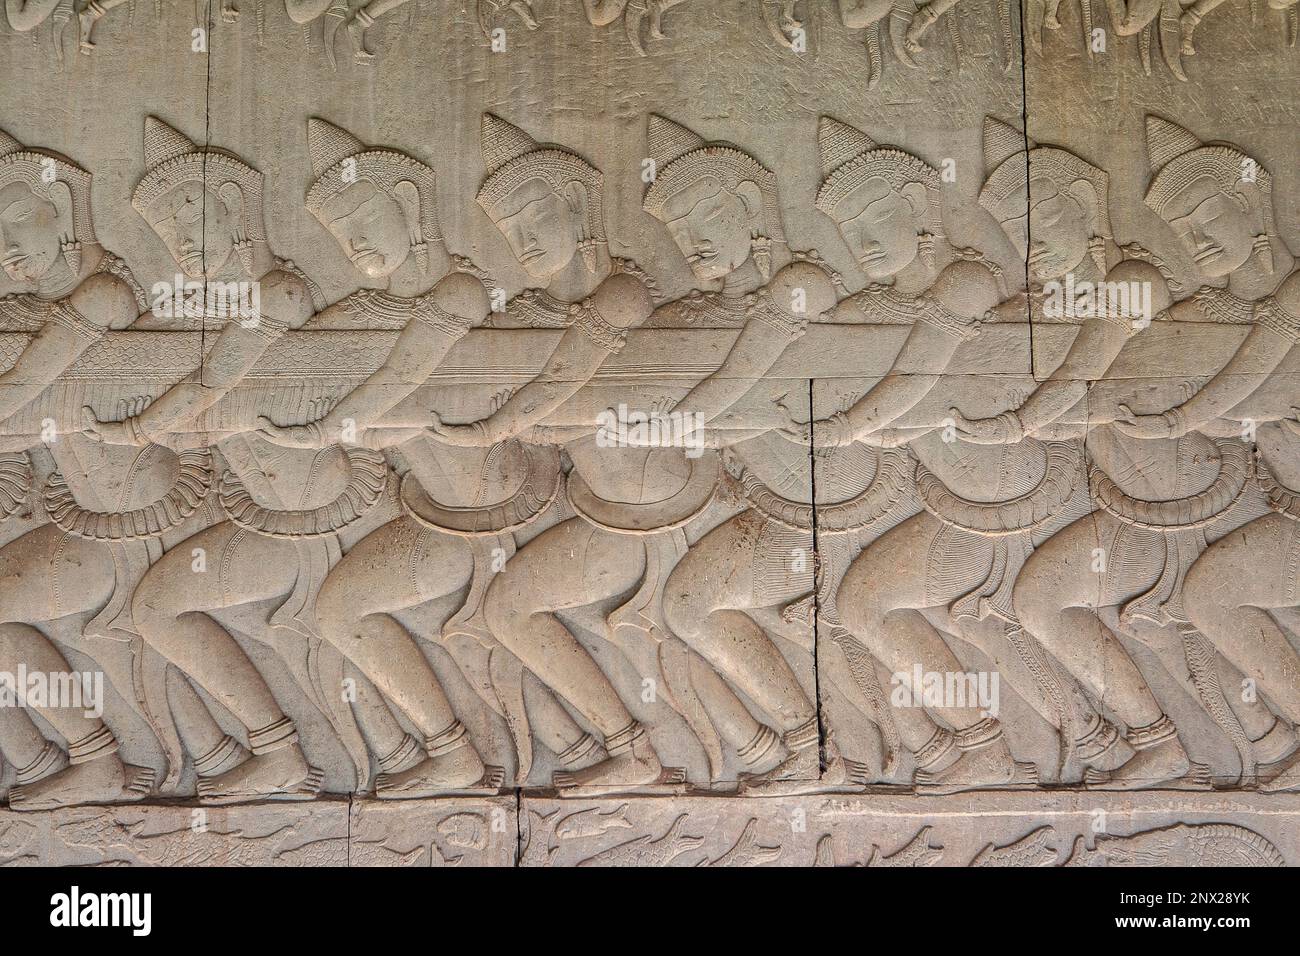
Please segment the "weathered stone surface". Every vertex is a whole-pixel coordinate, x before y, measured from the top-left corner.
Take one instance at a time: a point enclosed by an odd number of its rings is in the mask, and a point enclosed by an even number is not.
[[[1294,791],[1300,788],[1300,330],[1297,9],[1281,0],[1250,10],[1219,4],[976,0],[887,3],[479,0],[470,7],[352,0],[177,4],[37,0],[7,5],[0,64],[0,686],[0,733],[9,861],[380,865],[932,863],[1295,862]]]
[[[349,862],[347,800],[331,799],[298,806],[251,805],[225,808],[172,806],[78,807],[31,813],[4,811],[0,819],[0,861],[3,865],[122,866],[343,866]]]
[[[370,800],[359,800],[352,803],[348,864],[352,866],[514,866],[518,851],[517,801],[512,795],[481,799],[455,798],[405,801],[388,803]]]
[[[672,801],[642,798],[571,801],[525,798],[520,866],[623,865],[648,866],[951,866],[1294,865],[1298,805],[1293,797],[1156,794],[1137,795],[1048,793],[985,795],[917,799],[909,795],[818,795],[771,798],[688,797]]]

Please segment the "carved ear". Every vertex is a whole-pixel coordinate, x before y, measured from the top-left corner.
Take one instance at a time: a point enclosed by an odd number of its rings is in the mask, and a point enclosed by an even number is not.
[[[244,238],[244,198],[242,188],[236,183],[232,181],[227,181],[218,188],[217,193],[226,209],[227,214],[234,220],[237,238]]]
[[[763,213],[763,205],[761,188],[754,182],[746,180],[740,183],[735,189],[735,194],[744,205],[748,221],[752,224],[761,220]]]
[[[1099,220],[1098,209],[1099,196],[1093,184],[1084,179],[1077,179],[1069,184],[1066,191],[1073,199],[1081,205],[1088,219],[1089,225],[1095,229]]]
[[[914,216],[928,222],[930,216],[927,193],[925,186],[917,182],[911,182],[904,185],[900,192],[910,205]]]
[[[393,188],[394,195],[402,210],[412,244],[423,240],[420,215],[421,205],[418,190],[415,184],[409,181],[404,180],[397,183]]]
[[[75,219],[73,209],[73,201],[70,187],[60,179],[50,184],[48,192],[49,198],[56,210],[60,238],[70,242],[75,240]]]
[[[1256,210],[1262,215],[1263,205],[1266,200],[1262,193],[1257,182],[1239,181],[1230,194],[1238,206],[1244,212]]]
[[[585,186],[577,181],[572,181],[565,186],[561,195],[574,213],[579,217],[585,230],[589,225],[588,220],[588,199]]]

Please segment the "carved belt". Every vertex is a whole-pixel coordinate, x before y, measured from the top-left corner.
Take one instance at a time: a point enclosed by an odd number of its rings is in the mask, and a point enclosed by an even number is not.
[[[522,448],[527,461],[525,479],[514,493],[504,500],[493,504],[464,507],[445,505],[434,500],[410,471],[402,479],[400,495],[405,510],[420,523],[438,530],[457,535],[471,537],[505,534],[526,526],[538,518],[558,496],[561,477],[561,464],[558,448],[524,444]]]
[[[33,473],[30,460],[24,452],[15,454],[0,454],[0,520],[8,517],[15,513],[26,499],[33,482]]]
[[[50,475],[44,491],[44,506],[53,523],[65,531],[96,541],[123,541],[152,537],[179,525],[194,513],[212,486],[211,455],[207,449],[183,451],[178,455],[179,475],[171,490],[152,504],[126,512],[103,512],[89,510],[78,505],[62,474],[56,471]]]
[[[1266,463],[1257,451],[1255,464],[1257,481],[1263,490],[1271,509],[1293,520],[1300,521],[1300,494],[1279,483],[1268,468]]]
[[[751,508],[769,520],[792,529],[805,532],[813,530],[814,509],[818,533],[847,533],[867,528],[887,514],[906,493],[908,453],[902,449],[892,448],[880,450],[875,477],[861,493],[846,501],[815,505],[785,498],[774,491],[739,463],[729,468],[728,473]]]
[[[714,452],[689,460],[691,471],[684,485],[677,493],[661,501],[642,503],[611,502],[596,495],[576,470],[570,473],[567,484],[568,500],[578,515],[600,528],[617,533],[642,534],[679,528],[704,511],[711,502],[722,477],[720,458]]]
[[[1079,447],[1073,442],[1045,442],[1046,462],[1043,477],[1032,490],[1006,501],[985,503],[971,501],[955,494],[935,475],[918,460],[915,467],[916,484],[919,497],[925,509],[945,524],[984,535],[1007,535],[1029,530],[1056,515],[1073,494],[1080,461]]]
[[[1231,507],[1243,491],[1251,472],[1250,454],[1246,446],[1234,441],[1214,440],[1221,454],[1221,467],[1218,475],[1208,488],[1197,494],[1167,501],[1148,501],[1125,495],[1108,475],[1095,464],[1089,466],[1090,487],[1094,498],[1104,510],[1126,524],[1161,531],[1198,527],[1211,522]]]
[[[1127,625],[1143,619],[1159,626],[1173,624],[1183,627],[1190,626],[1182,603],[1183,581],[1187,571],[1206,546],[1203,528],[1225,513],[1239,498],[1250,476],[1251,457],[1247,446],[1235,441],[1215,439],[1221,457],[1220,472],[1210,486],[1198,494],[1167,501],[1146,501],[1123,494],[1099,467],[1090,464],[1090,484],[1093,496],[1101,508],[1127,526],[1158,534],[1163,549],[1156,543],[1139,539],[1119,547],[1139,547],[1148,560],[1160,560],[1160,577],[1153,587],[1124,604],[1120,611],[1120,621]]]
[[[257,504],[236,474],[228,470],[223,474],[219,496],[222,507],[234,523],[256,533],[272,537],[295,539],[312,538],[336,533],[363,517],[380,499],[387,480],[387,466],[382,454],[373,450],[351,447],[344,450],[350,466],[350,477],[344,490],[332,501],[315,509],[293,510],[270,509]]]

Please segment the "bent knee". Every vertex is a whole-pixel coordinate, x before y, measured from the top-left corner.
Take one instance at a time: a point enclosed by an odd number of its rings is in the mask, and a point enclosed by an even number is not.
[[[702,629],[702,625],[709,615],[719,608],[718,593],[704,582],[694,568],[684,564],[678,566],[669,577],[664,591],[663,606],[665,618],[671,630],[685,641],[698,635]]]
[[[1203,632],[1210,632],[1214,621],[1222,612],[1233,612],[1252,603],[1251,586],[1251,575],[1231,572],[1230,568],[1222,567],[1221,554],[1212,547],[1196,561],[1186,573],[1183,584],[1183,607],[1191,623]]]
[[[890,613],[908,604],[891,584],[896,578],[897,568],[891,568],[888,560],[867,550],[850,567],[843,577],[836,593],[836,605],[845,625],[856,634],[879,630]]]
[[[164,564],[156,566],[144,577],[136,588],[132,600],[132,619],[145,641],[152,644],[175,630],[178,619],[190,609],[185,607],[186,589]]]
[[[505,571],[494,576],[485,595],[483,610],[489,628],[495,636],[508,638],[511,634],[526,629],[526,622],[531,615],[539,610],[540,598],[522,584],[528,577]]]

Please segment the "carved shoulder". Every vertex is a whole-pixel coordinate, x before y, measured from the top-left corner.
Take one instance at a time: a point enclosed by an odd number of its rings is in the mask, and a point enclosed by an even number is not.
[[[959,260],[949,265],[940,273],[926,295],[950,312],[965,319],[980,319],[1001,302],[1003,297],[997,277],[984,263],[970,260]]]
[[[609,276],[590,297],[591,304],[606,322],[619,329],[634,328],[644,323],[653,310],[654,304],[649,290],[643,282],[630,274],[620,273]]]
[[[93,325],[102,329],[123,329],[132,324],[138,316],[138,308],[135,296],[129,285],[122,279],[110,273],[103,272],[94,274],[85,279],[68,297],[68,303],[80,316]]]
[[[801,313],[811,317],[819,316],[833,309],[837,301],[837,294],[832,279],[825,269],[811,262],[797,261],[785,266],[774,275],[768,284],[767,291],[773,303],[785,312],[793,312],[798,308],[795,303],[802,302]]]
[[[1300,318],[1300,270],[1293,273],[1285,279],[1272,296],[1275,305],[1283,310],[1290,316]]]
[[[260,279],[260,305],[262,313],[272,321],[296,329],[313,314],[314,309],[311,291],[303,278],[294,273],[274,268]]]
[[[1173,297],[1167,281],[1156,266],[1150,262],[1134,259],[1124,259],[1111,268],[1106,277],[1107,283],[1139,283],[1150,287],[1151,293],[1151,315],[1158,315],[1167,311],[1173,304]]]
[[[430,294],[430,300],[438,309],[467,321],[470,326],[480,324],[489,312],[490,302],[483,282],[473,275],[462,272],[452,272],[441,279],[434,287]]]

